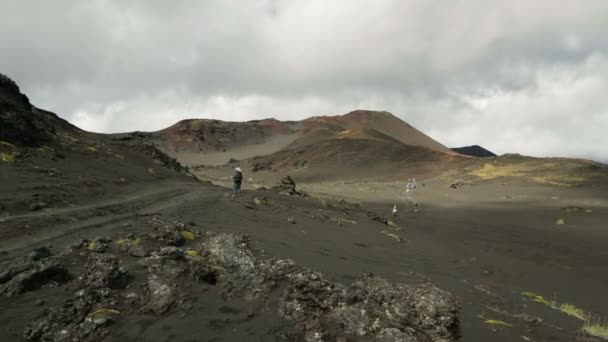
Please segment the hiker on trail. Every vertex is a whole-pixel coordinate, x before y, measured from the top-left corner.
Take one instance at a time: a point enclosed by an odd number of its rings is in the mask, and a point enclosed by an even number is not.
[[[397,216],[397,207],[398,206],[394,205],[392,211],[392,216],[395,217]]]
[[[240,167],[236,167],[234,175],[232,177],[234,184],[233,192],[233,196],[235,196],[240,193],[241,189],[242,181],[243,179],[242,170]]]

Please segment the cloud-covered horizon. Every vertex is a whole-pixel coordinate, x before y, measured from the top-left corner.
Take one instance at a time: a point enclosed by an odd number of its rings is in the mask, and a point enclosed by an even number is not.
[[[273,0],[247,1],[224,0],[194,1],[94,0],[90,1],[62,0],[47,2],[28,0],[0,3],[0,43],[0,71],[15,80],[36,106],[50,110],[84,129],[104,133],[138,130],[159,130],[185,118],[210,118],[240,121],[273,117],[283,120],[301,119],[314,115],[338,115],[359,108],[391,112],[449,147],[478,144],[500,154],[510,152],[539,156],[566,156],[608,161],[607,138],[603,137],[608,127],[608,77],[607,2],[598,0],[553,2],[503,1],[352,0],[332,1],[313,0],[301,1]]]

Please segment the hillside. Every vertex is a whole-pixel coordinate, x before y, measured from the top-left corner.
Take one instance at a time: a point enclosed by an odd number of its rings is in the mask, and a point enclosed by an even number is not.
[[[11,79],[0,74],[0,214],[16,214],[52,208],[73,207],[129,193],[145,184],[161,181],[193,182],[193,178],[174,160],[153,146],[111,139],[104,135],[86,132],[70,124],[53,113],[34,107]],[[0,236],[5,236],[6,232],[2,231]]]
[[[429,177],[436,176],[451,163],[462,159],[459,155],[390,113],[358,110],[344,115],[312,117],[304,120],[283,122],[273,119],[244,122],[225,122],[217,120],[184,120],[166,129],[150,133],[138,133],[137,139],[153,144],[192,169],[194,173],[203,178],[217,178],[229,172],[236,162],[244,167],[250,176],[271,183],[288,174],[294,174],[304,181],[336,179],[377,178],[405,179],[414,175]],[[115,136],[122,138],[126,135]]]
[[[14,83],[3,76],[0,91],[0,126],[2,130],[0,169],[0,307],[1,341],[185,341],[205,339],[232,341],[259,340],[299,341],[303,340],[456,341],[460,334],[458,301],[449,293],[427,283],[403,284],[404,277],[393,277],[389,267],[375,269],[389,278],[370,274],[364,267],[355,266],[346,271],[340,258],[329,264],[317,251],[332,240],[344,242],[353,258],[360,252],[350,246],[364,240],[379,258],[387,258],[386,250],[404,242],[397,230],[389,232],[388,221],[358,205],[342,202],[320,202],[316,199],[262,191],[246,192],[234,199],[225,189],[195,180],[188,170],[154,146],[148,134],[138,132],[118,135],[105,135],[82,131],[52,113],[34,107]],[[213,139],[217,126],[189,122],[206,135],[201,136],[201,149],[236,145],[250,141]],[[236,126],[220,133],[260,142],[272,128],[258,121],[250,131],[240,132]],[[301,233],[286,228],[297,226],[318,237],[303,245]],[[347,239],[342,238],[343,225],[359,222]],[[309,214],[323,211],[323,217]],[[175,149],[183,148],[176,140]]]

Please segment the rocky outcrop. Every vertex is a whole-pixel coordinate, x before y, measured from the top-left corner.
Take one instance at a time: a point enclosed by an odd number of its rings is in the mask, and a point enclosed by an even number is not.
[[[28,324],[24,331],[24,338],[29,341],[101,341],[110,333],[109,326],[116,315],[121,313],[111,308],[116,304],[118,295],[117,291],[125,288],[130,280],[129,274],[123,269],[119,267],[119,258],[113,255],[91,253],[88,258],[76,283],[77,288],[73,297],[67,300],[62,307],[47,309]]]
[[[277,259],[260,260],[249,247],[247,237],[241,235],[221,234],[208,236],[202,243],[202,249],[207,251],[201,260],[216,272],[223,295],[227,297],[242,296],[248,299],[269,297],[273,291],[281,289],[278,311],[282,317],[294,323],[298,331],[309,341],[334,340],[338,338],[358,337],[368,340],[397,341],[454,341],[459,337],[458,306],[449,293],[442,291],[431,285],[410,286],[402,284],[394,284],[367,273],[349,287],[330,281],[321,274],[298,266],[293,261]]]
[[[39,110],[32,105],[26,95],[22,94],[17,84],[5,75],[0,74],[0,141],[6,142],[17,145],[36,146],[52,141],[52,138],[56,131],[56,125],[53,121],[59,120],[54,114]]]
[[[73,284],[75,292],[61,307],[47,309],[26,326],[24,337],[30,341],[101,341],[110,337],[113,320],[128,318],[121,311],[151,313],[159,317],[179,311],[185,314],[190,310],[192,297],[187,291],[196,283],[213,285],[224,300],[242,300],[251,304],[250,317],[270,311],[286,320],[284,336],[289,340],[324,341],[362,340],[369,341],[454,341],[459,338],[458,305],[451,295],[429,284],[417,285],[394,284],[371,274],[364,274],[349,286],[334,281],[322,274],[298,265],[293,260],[263,257],[263,253],[251,248],[248,235],[189,231],[183,223],[169,222],[156,218],[151,220],[157,231],[184,232],[185,246],[168,246],[175,241],[155,238],[155,233],[128,237],[128,243],[133,244],[137,241],[150,247],[151,254],[138,260],[136,266],[142,268],[137,272],[138,283],[132,283],[131,273],[121,267],[121,255],[129,259],[128,250],[123,250],[127,240],[123,239],[116,240],[118,255],[111,254],[113,246],[103,254],[90,250],[80,276]],[[70,248],[68,252],[77,257],[88,254],[81,249]],[[33,268],[15,273],[29,273]]]
[[[278,184],[271,188],[271,190],[282,194],[294,196],[303,196],[307,195],[303,192],[301,192],[296,190],[296,184],[294,180],[289,176],[285,176],[287,177],[282,178],[280,182]]]

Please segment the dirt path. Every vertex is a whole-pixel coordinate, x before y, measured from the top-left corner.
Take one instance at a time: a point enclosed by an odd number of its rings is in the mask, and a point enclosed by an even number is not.
[[[48,209],[43,211],[4,217],[0,230],[0,249],[12,253],[30,249],[35,246],[68,241],[76,241],[80,238],[107,234],[114,230],[128,228],[132,220],[139,216],[161,212],[193,199],[200,189],[193,189],[191,184],[177,183],[165,183],[161,188],[146,188],[126,196],[111,199],[98,203],[75,207],[58,209]],[[20,233],[25,229],[26,235]]]

